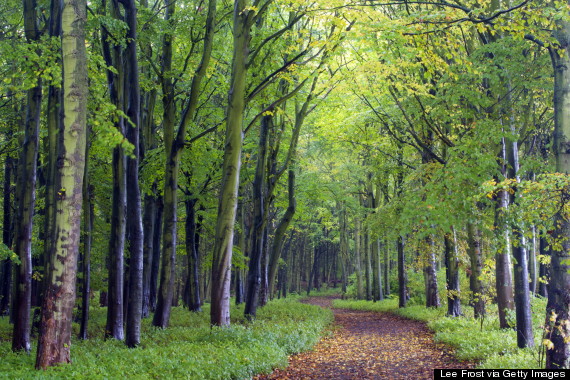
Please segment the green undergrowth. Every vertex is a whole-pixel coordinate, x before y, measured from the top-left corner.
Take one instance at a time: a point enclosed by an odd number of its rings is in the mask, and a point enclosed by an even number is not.
[[[478,362],[478,368],[507,369],[532,369],[544,368],[540,360],[539,348],[542,341],[542,325],[544,325],[546,300],[542,298],[533,298],[532,303],[535,342],[538,347],[518,350],[515,329],[500,329],[495,305],[489,305],[488,313],[481,326],[481,320],[473,317],[472,307],[463,306],[464,317],[446,317],[446,305],[439,308],[429,308],[419,305],[415,305],[400,309],[398,305],[398,299],[385,299],[379,302],[350,300],[337,300],[333,302],[333,307],[382,312],[391,312],[407,318],[425,322],[435,334],[435,340],[446,344],[454,348],[458,359]]]
[[[209,327],[209,308],[207,304],[201,313],[192,313],[180,307],[173,308],[170,327],[166,329],[151,327],[149,318],[143,321],[141,345],[135,349],[127,349],[123,342],[103,339],[106,308],[93,308],[90,325],[93,336],[87,341],[73,340],[72,345],[72,364],[60,366],[44,371],[34,371],[35,347],[30,355],[11,353],[9,337],[12,330],[7,318],[0,318],[0,377],[14,379],[49,379],[72,378],[107,379],[135,378],[140,379],[176,378],[185,379],[247,379],[258,373],[269,373],[273,368],[286,366],[288,355],[309,349],[318,341],[326,326],[332,322],[332,312],[315,306],[298,303],[298,297],[276,300],[259,309],[257,319],[251,324],[243,319],[243,306],[232,306],[232,327]]]

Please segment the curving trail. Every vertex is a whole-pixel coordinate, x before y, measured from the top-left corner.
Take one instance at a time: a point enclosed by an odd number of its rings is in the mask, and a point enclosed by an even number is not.
[[[393,314],[341,309],[333,309],[336,328],[331,337],[325,338],[311,351],[289,357],[290,365],[285,369],[277,369],[272,374],[257,376],[254,380],[285,379],[433,379],[433,368],[471,368],[473,364],[456,360],[450,350],[443,345],[434,343],[432,334],[424,323],[407,319]],[[311,297],[304,302],[330,308],[333,297]]]

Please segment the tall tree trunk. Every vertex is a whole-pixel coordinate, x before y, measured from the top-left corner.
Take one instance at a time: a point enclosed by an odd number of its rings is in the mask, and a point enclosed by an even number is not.
[[[382,266],[380,258],[381,252],[381,244],[379,238],[374,238],[376,239],[371,239],[371,244],[370,253],[372,256],[372,260],[373,266],[372,270],[373,276],[373,301],[383,300],[382,278],[381,274],[382,270]]]
[[[50,85],[48,89],[47,116],[47,136],[45,140],[46,150],[47,151],[45,176],[46,182],[45,184],[44,231],[45,236],[50,237],[54,235],[55,211],[56,192],[55,185],[55,179],[57,168],[58,144],[58,132],[61,127],[62,120],[61,113],[61,87]],[[63,6],[63,0],[51,0],[50,7],[49,33],[50,37],[59,38],[61,34],[61,14]],[[44,275],[48,273],[49,269],[48,265],[50,261],[49,254],[51,250],[50,244],[45,243],[44,248],[43,257]],[[44,287],[48,276],[44,276]],[[60,65],[62,60],[57,60]]]
[[[446,271],[446,277],[448,309],[447,314],[449,316],[456,317],[461,315],[460,292],[459,261],[455,239],[455,233],[453,230],[452,234],[449,233],[444,235]]]
[[[242,128],[245,103],[245,88],[247,69],[248,48],[250,37],[250,29],[254,19],[253,12],[247,9],[249,2],[245,0],[235,0],[233,23],[233,49],[232,68],[227,113],[226,133],[222,171],[222,179],[218,209],[212,267],[211,288],[211,315],[210,321],[212,325],[230,325],[229,304],[231,277],[231,263],[234,227],[238,198],[239,177],[243,136]]]
[[[197,312],[201,311],[201,302],[199,280],[199,271],[198,254],[196,240],[196,230],[195,211],[196,199],[188,199],[186,202],[186,222],[185,226],[186,236],[186,252],[188,260],[188,285],[189,299],[188,306],[190,311]]]
[[[81,262],[83,275],[82,282],[82,299],[81,314],[80,331],[78,337],[83,340],[88,339],[88,327],[90,302],[91,284],[90,278],[91,274],[91,260],[92,236],[94,221],[94,205],[92,199],[93,190],[90,181],[88,168],[89,156],[89,143],[87,143],[85,154],[85,165],[83,183],[83,251],[81,257]],[[89,132],[87,132],[87,140],[89,140]]]
[[[5,158],[3,193],[3,221],[2,242],[6,247],[11,247],[12,241],[12,206],[11,195],[12,193],[11,184],[13,165],[13,159],[9,156]],[[2,275],[0,283],[0,316],[4,316],[10,313],[11,290],[12,278],[12,261],[8,258],[0,262],[0,271]]]
[[[144,319],[150,315],[151,305],[150,299],[151,287],[151,277],[153,261],[154,243],[154,238],[156,227],[156,217],[157,207],[156,197],[153,193],[152,195],[146,195],[144,205],[143,233],[144,237],[143,252],[143,271],[142,316]]]
[[[426,261],[424,265],[424,273],[426,288],[426,307],[440,307],[440,302],[439,297],[436,271],[435,244],[431,235],[428,235],[425,240],[426,254]]]
[[[550,265],[548,265],[541,260],[539,268],[539,275],[540,279],[539,284],[539,295],[543,297],[548,297],[548,285],[550,282]],[[540,254],[544,256],[550,256],[550,249],[548,243],[546,239],[542,232],[539,241],[539,246]]]
[[[87,57],[85,43],[86,0],[65,0],[62,15],[63,106],[63,129],[60,134],[61,144],[58,162],[62,163],[59,169],[56,182],[58,190],[56,205],[55,235],[53,239],[49,277],[43,300],[41,324],[36,361],[36,368],[45,368],[60,363],[70,362],[71,329],[72,313],[75,301],[75,290],[77,258],[80,241],[80,227],[86,142],[87,93]]]
[[[510,254],[510,241],[508,229],[506,227],[506,215],[508,204],[508,194],[506,190],[499,190],[496,197],[495,204],[495,213],[494,226],[496,233],[495,239],[496,249],[495,259],[496,261],[496,282],[497,302],[500,328],[510,328],[511,326],[507,317],[508,313],[514,310],[514,293],[512,281],[512,268]],[[506,178],[506,143],[503,137],[501,144],[501,152],[498,160],[503,178]]]
[[[486,314],[484,294],[484,287],[482,281],[482,254],[480,244],[480,231],[473,222],[467,222],[468,246],[468,255],[470,259],[470,268],[471,272],[469,277],[470,281],[471,301],[474,308],[474,312],[475,318],[481,318]]]
[[[532,320],[530,300],[528,269],[528,260],[526,250],[526,239],[522,230],[522,222],[517,216],[511,228],[513,238],[512,247],[514,261],[514,287],[515,291],[514,295],[516,316],[517,342],[519,348],[530,347],[534,346],[534,337],[532,329]],[[518,142],[514,140],[509,144],[507,144],[507,155],[509,166],[509,178],[513,178],[520,183],[519,173]],[[515,191],[512,195],[512,203],[518,203],[518,195],[515,187]],[[511,118],[511,133],[515,132],[514,123]]]
[[[124,332],[123,328],[124,322],[123,306],[124,300],[123,292],[124,284],[124,257],[126,222],[126,157],[122,147],[118,146],[114,148],[112,160],[113,182],[111,227],[111,235],[109,241],[109,253],[107,315],[105,337],[110,337],[120,340],[124,340]],[[107,66],[116,68],[116,73],[110,70],[107,71],[107,77],[111,102],[120,110],[124,102],[124,84],[125,84],[121,50],[120,46],[108,44],[111,38],[103,28],[101,38],[104,56]],[[120,15],[117,2],[113,0],[111,4],[111,17],[118,19]],[[125,120],[121,116],[115,125],[120,134],[125,134]],[[106,1],[102,1],[102,8],[106,8]]]
[[[354,235],[355,243],[355,264],[357,292],[357,299],[361,300],[364,298],[364,294],[362,274],[361,246],[361,222],[358,216],[355,220],[355,231]]]
[[[567,338],[570,334],[570,302],[569,298],[570,290],[570,221],[566,213],[560,213],[555,217],[553,238],[560,243],[553,246],[551,250],[551,268],[547,307],[546,326],[551,325],[550,318],[556,315],[554,324],[551,328],[552,334],[550,338],[555,348],[546,351],[546,367],[551,369],[570,368],[570,343]],[[568,105],[570,101],[570,22],[563,20],[559,20],[554,35],[558,41],[559,46],[549,48],[554,70],[554,102],[555,120],[554,141],[553,148],[556,160],[556,171],[566,175],[570,174],[570,109]],[[560,193],[561,211],[570,196],[565,187]],[[558,49],[564,49],[564,54],[559,54]]]
[[[133,153],[127,159],[127,224],[129,243],[129,281],[128,304],[126,322],[126,337],[125,342],[128,347],[136,347],[140,342],[140,333],[142,313],[143,247],[142,206],[139,184],[139,165],[140,149],[139,145],[140,137],[140,98],[139,75],[137,52],[137,11],[135,0],[121,0],[125,10],[125,17],[128,28],[127,35],[127,44],[125,52],[126,76],[125,74],[127,94],[126,98],[127,104],[126,114],[129,119],[126,136],[128,140],[134,147]]]
[[[171,75],[173,51],[173,36],[171,31],[174,27],[173,17],[176,9],[176,1],[168,0],[165,3],[165,14],[164,19],[169,25],[169,30],[163,35],[162,58],[162,91],[164,140],[166,161],[163,196],[164,208],[162,238],[162,262],[160,268],[160,279],[157,297],[156,309],[153,318],[152,324],[157,327],[166,328],[169,324],[172,301],[174,296],[177,235],[177,208],[178,174],[179,162],[177,153],[182,147],[175,146],[175,97],[173,80]]]
[[[399,296],[399,307],[402,308],[406,307],[408,298],[407,283],[407,275],[405,259],[404,242],[404,238],[400,234],[397,241],[398,265],[398,274]]]
[[[31,249],[32,241],[32,225],[35,203],[35,196],[37,172],[37,164],[42,91],[40,78],[36,85],[27,92],[27,101],[26,116],[24,128],[24,141],[21,152],[18,173],[18,205],[15,230],[14,249],[20,260],[15,276],[16,291],[14,299],[14,325],[12,341],[12,351],[30,351],[30,324],[32,265]],[[23,0],[25,36],[28,42],[38,41],[40,35],[37,25],[36,0]]]
[[[158,197],[156,201],[155,226],[153,239],[152,262],[150,277],[149,304],[151,311],[155,311],[156,307],[158,288],[158,281],[161,252],[162,225],[163,205],[162,197]]]
[[[538,272],[537,257],[538,245],[539,245],[536,226],[533,225],[531,228],[532,234],[532,239],[529,250],[528,254],[529,276],[529,290],[533,295],[537,294],[538,288]]]
[[[261,121],[256,168],[253,184],[253,225],[250,237],[249,252],[249,267],[247,279],[246,303],[244,311],[244,315],[250,320],[255,318],[259,300],[259,295],[262,277],[262,261],[266,223],[264,189],[265,191],[265,175],[267,159],[268,140],[268,136],[272,121],[272,116],[264,116]]]
[[[163,241],[163,255],[160,284],[157,306],[153,321],[153,325],[164,328],[168,326],[169,322],[174,283],[177,233],[177,209],[178,171],[181,155],[186,142],[186,133],[188,126],[193,119],[198,105],[198,99],[201,88],[201,83],[206,74],[211,55],[214,34],[216,7],[216,0],[208,0],[208,12],[205,26],[206,30],[201,60],[194,74],[191,85],[189,100],[183,113],[179,127],[175,136],[174,129],[174,118],[175,96],[172,79],[169,74],[172,64],[172,40],[173,36],[168,33],[164,34],[163,51],[163,89],[165,106],[164,114],[165,118],[164,125],[166,162],[164,186],[164,218]],[[164,18],[171,23],[175,9],[175,1],[169,0],[167,4],[167,12]]]
[[[384,273],[383,277],[384,281],[384,293],[386,296],[390,295],[390,284],[389,280],[390,272],[390,251],[388,243],[389,242],[385,239],[383,244],[384,248]]]
[[[365,267],[366,300],[372,300],[373,291],[372,274],[371,252],[369,239],[370,240],[369,232],[367,227],[365,227],[364,238]]]
[[[238,206],[238,223],[240,227],[238,240],[238,244],[241,254],[245,256],[246,254],[246,240],[247,238],[245,220],[245,210],[242,202],[240,202]],[[235,295],[236,305],[239,305],[245,302],[244,269],[240,267],[235,269]]]

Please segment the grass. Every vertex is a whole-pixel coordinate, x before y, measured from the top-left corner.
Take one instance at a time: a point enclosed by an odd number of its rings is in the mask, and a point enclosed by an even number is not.
[[[535,369],[542,368],[539,358],[539,348],[518,349],[516,342],[516,332],[511,329],[500,329],[495,305],[488,305],[488,316],[484,319],[482,330],[480,320],[473,318],[472,309],[467,306],[463,305],[464,317],[454,318],[445,316],[446,306],[438,308],[427,308],[416,304],[399,310],[397,299],[387,299],[379,302],[346,300],[337,300],[333,302],[333,307],[382,312],[390,312],[408,318],[425,322],[434,332],[436,341],[448,344],[456,350],[456,356],[462,360],[477,361],[479,368],[506,369]],[[534,298],[532,302],[535,342],[539,347],[542,341],[542,331],[541,327],[544,323],[546,300],[542,298]]]
[[[256,321],[250,324],[243,319],[243,305],[232,307],[232,326],[224,328],[217,327],[211,328],[209,324],[209,308],[206,304],[202,313],[191,313],[179,307],[173,309],[169,329],[159,329],[151,326],[149,318],[143,321],[141,344],[139,348],[127,349],[123,342],[103,339],[106,308],[93,307],[90,324],[91,338],[86,341],[73,340],[72,345],[72,364],[59,366],[45,371],[37,371],[33,369],[35,358],[35,346],[30,355],[12,353],[9,338],[12,330],[7,318],[0,318],[0,378],[19,379],[46,379],[79,378],[99,379],[120,378],[154,379],[161,378],[216,379],[247,379],[258,373],[267,373],[278,367],[286,367],[288,355],[310,349],[319,339],[325,328],[333,319],[331,311],[297,302],[300,297],[290,297],[283,300],[276,300],[259,309]],[[75,335],[78,327],[74,324]]]

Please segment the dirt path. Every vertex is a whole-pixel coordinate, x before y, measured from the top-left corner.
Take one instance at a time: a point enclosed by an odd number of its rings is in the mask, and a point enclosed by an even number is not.
[[[336,328],[333,336],[323,339],[312,351],[292,356],[289,360],[290,366],[283,370],[276,370],[270,375],[256,377],[255,380],[281,379],[428,379],[433,379],[433,368],[470,368],[471,364],[457,361],[445,346],[433,343],[433,335],[423,323],[406,319],[393,314],[341,309],[333,309]],[[316,297],[307,299],[308,303],[330,308],[333,297]]]

